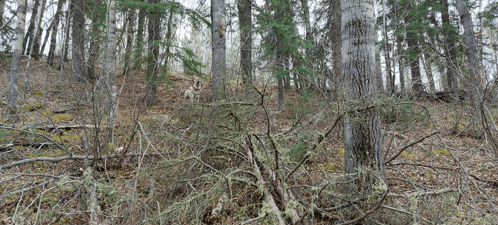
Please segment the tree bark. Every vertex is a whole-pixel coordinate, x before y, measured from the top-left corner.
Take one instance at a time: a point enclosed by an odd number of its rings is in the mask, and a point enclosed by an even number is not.
[[[225,98],[224,93],[224,84],[226,77],[226,40],[225,36],[226,28],[226,18],[225,20],[226,13],[225,4],[225,0],[211,0],[211,10],[212,32],[212,69],[213,87],[212,85],[213,102],[219,101]]]
[[[64,6],[65,0],[60,0],[58,3],[56,13],[54,19],[52,23],[52,28],[50,45],[49,52],[47,59],[47,63],[50,67],[53,63],[53,62],[55,55],[55,50],[57,39],[58,29],[60,18],[62,8],[63,4]],[[43,52],[43,47],[42,50]]]
[[[32,10],[32,14],[29,21],[29,25],[23,41],[22,52],[25,52],[27,56],[27,54],[29,54],[30,49],[27,49],[29,39],[30,40],[32,40],[34,35],[35,21],[36,18],[38,13],[38,9],[40,5],[40,0],[34,0],[34,5]]]
[[[70,80],[77,82],[83,82],[89,77],[86,77],[86,72],[84,62],[85,34],[85,18],[84,13],[85,9],[84,0],[74,0],[72,13],[73,17],[72,36],[72,62]]]
[[[376,36],[374,9],[374,0],[341,0],[342,20],[342,36],[343,40],[342,59],[342,71],[346,84],[350,88],[345,97],[356,103],[349,105],[347,116],[345,118],[344,132],[345,136],[345,155],[346,161],[345,169],[347,174],[354,174],[362,167],[369,167],[377,171],[385,178],[384,165],[384,158],[381,146],[381,140],[380,119],[376,108],[372,107],[370,103],[376,99],[376,81],[374,76],[376,68],[375,55],[375,48]]]
[[[469,76],[471,83],[471,101],[472,107],[476,110],[480,108],[480,102],[482,101],[483,87],[483,78],[480,70],[477,43],[477,39],[474,33],[473,28],[473,24],[471,15],[465,1],[463,0],[456,0],[457,7],[464,30],[465,44],[467,48],[467,56],[468,64]]]
[[[43,0],[41,6],[39,19],[37,21],[38,23],[36,24],[35,35],[32,41],[35,43],[31,43],[27,46],[34,46],[29,48],[31,48],[31,50],[29,50],[33,53],[31,54],[37,62],[39,59],[39,55],[43,53],[40,53],[40,46],[42,30],[42,26],[41,26],[45,10],[46,0]]]
[[[446,63],[446,79],[448,90],[452,93],[453,99],[457,99],[458,90],[457,69],[456,56],[457,58],[457,47],[456,43],[457,35],[454,30],[455,29],[451,23],[450,19],[449,8],[448,0],[441,0],[442,8],[441,15],[442,13],[442,31],[444,38],[445,59]]]
[[[13,114],[16,114],[18,92],[19,92],[18,88],[20,64],[22,51],[24,30],[25,25],[26,11],[26,0],[19,0],[17,14],[18,18],[14,36],[13,54],[11,62],[11,70],[9,82],[9,89],[6,109],[7,111],[7,117]]]
[[[395,80],[393,75],[391,71],[391,63],[390,52],[390,48],[387,30],[386,19],[386,5],[385,1],[387,0],[382,0],[383,14],[383,30],[384,42],[383,47],[385,55],[386,67],[386,81],[387,91],[388,95],[392,95],[394,93],[395,89]]]
[[[153,42],[160,40],[160,16],[159,11],[153,10],[149,12],[148,32],[149,38],[148,52],[149,57],[148,58],[146,83],[146,96],[145,100],[147,105],[151,105],[155,104],[156,98],[157,87],[158,81],[157,71],[159,51],[159,46]],[[160,1],[156,0],[149,0],[149,4],[156,4]]]
[[[142,65],[142,56],[144,51],[143,42],[143,36],[144,30],[143,30],[145,22],[145,13],[143,8],[139,8],[137,32],[137,35],[135,47],[137,48],[135,52],[134,59],[135,64],[134,65],[134,69],[139,69]]]
[[[251,0],[239,0],[238,3],[239,18],[240,36],[240,40],[241,44],[240,47],[240,53],[241,55],[240,60],[242,79],[244,86],[246,97],[249,96],[252,85],[252,35],[252,25]]]
[[[90,42],[89,54],[88,63],[88,76],[91,80],[98,78],[98,74],[96,65],[100,64],[99,63],[100,49],[101,41],[100,37],[102,32],[99,24],[102,20],[99,14],[97,7],[102,4],[102,0],[95,0],[93,7],[94,8],[92,14],[92,20],[91,33],[89,37],[91,41]],[[108,70],[103,70],[106,71]]]
[[[407,37],[408,51],[407,56],[410,62],[410,66],[412,81],[412,92],[414,96],[420,96],[424,90],[421,78],[420,67],[420,49],[418,43],[418,36],[417,31],[411,30],[407,30]],[[405,24],[411,23],[414,17],[409,13],[405,18]]]
[[[110,142],[114,144],[114,122],[116,114],[117,108],[117,97],[115,80],[116,80],[116,21],[116,0],[110,0],[109,4],[108,15],[108,23],[107,46],[107,55],[106,60],[105,69],[107,80],[105,88],[106,90],[106,108],[109,112],[110,134]]]
[[[127,21],[128,29],[127,27],[126,49],[124,59],[124,66],[123,75],[129,74],[128,73],[128,72],[131,66],[131,62],[130,62],[133,49],[134,37],[135,16],[135,9],[133,8],[132,7],[128,13]]]

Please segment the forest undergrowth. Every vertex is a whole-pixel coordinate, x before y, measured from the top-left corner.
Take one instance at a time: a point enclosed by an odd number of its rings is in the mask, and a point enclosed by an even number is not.
[[[101,110],[99,100],[91,84],[73,83],[68,82],[68,70],[64,71],[61,86],[57,84],[60,71],[48,69],[42,61],[32,63],[30,89],[19,102],[19,109],[16,118],[6,118],[3,111],[0,130],[0,224],[86,224],[91,218],[90,202],[96,203],[97,215],[102,224],[400,224],[498,224],[498,162],[493,143],[498,134],[495,123],[498,112],[497,106],[487,102],[485,108],[488,121],[495,127],[486,133],[467,102],[449,103],[423,98],[383,98],[378,104],[382,120],[382,137],[386,166],[386,180],[369,170],[360,170],[358,179],[373,179],[375,185],[368,191],[351,191],[351,184],[344,172],[343,122],[344,108],[340,101],[329,101],[329,94],[317,90],[302,92],[291,89],[285,92],[283,111],[277,111],[277,88],[266,81],[259,81],[250,101],[245,101],[242,86],[237,81],[231,82],[226,90],[230,99],[211,104],[209,81],[203,80],[201,102],[195,103],[183,99],[183,93],[193,82],[195,78],[174,73],[158,86],[158,102],[147,108],[141,101],[145,88],[144,75],[140,72],[118,77],[119,105],[112,139],[105,110]],[[0,68],[2,91],[7,89],[8,63],[2,63]],[[94,169],[91,173],[85,169],[88,164]]]

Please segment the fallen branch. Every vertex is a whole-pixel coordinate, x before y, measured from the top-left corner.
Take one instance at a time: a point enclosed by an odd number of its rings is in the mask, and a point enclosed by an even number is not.
[[[46,130],[50,132],[54,130],[65,130],[78,129],[91,128],[95,128],[95,126],[93,125],[66,125],[62,126],[46,126],[34,127],[37,129],[42,130]]]
[[[392,194],[394,193],[389,194],[389,197],[398,197],[409,198],[407,199],[414,197],[422,197],[430,195],[438,195],[447,193],[452,192],[458,192],[458,190],[452,189],[439,189],[441,190],[427,191],[419,191],[409,194]]]
[[[370,210],[366,212],[361,216],[353,220],[347,221],[343,223],[339,224],[342,225],[352,224],[358,222],[363,219],[367,217],[369,215],[378,210],[379,207],[380,209],[381,204],[386,198],[389,192],[389,188],[383,195],[381,200],[379,201],[375,207]]]
[[[24,164],[42,161],[43,162],[58,162],[68,160],[77,160],[94,159],[94,157],[92,156],[86,156],[74,155],[72,156],[64,156],[56,158],[46,157],[42,157],[26,159],[13,162],[9,164],[3,165],[0,166],[0,171]],[[108,155],[106,156],[99,157],[99,159],[106,159],[119,157],[115,155]],[[138,153],[134,153],[132,154],[127,154],[126,157],[133,157],[140,156],[142,155]],[[150,153],[146,155],[159,155],[161,154],[155,153]]]
[[[13,148],[11,147],[20,146],[27,147],[27,146],[35,148],[41,147],[45,145],[51,145],[54,143],[48,142],[41,142],[27,143],[13,142],[15,143],[3,144],[5,145],[0,145],[0,150],[5,150]]]
[[[404,147],[396,154],[384,163],[386,164],[390,163],[390,162],[398,157],[403,151],[412,146],[419,143],[435,134],[439,133],[439,131],[436,131],[432,133],[423,137],[416,141],[409,144]]]

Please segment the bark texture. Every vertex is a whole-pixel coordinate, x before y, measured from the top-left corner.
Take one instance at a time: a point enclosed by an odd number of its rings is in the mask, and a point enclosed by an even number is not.
[[[344,128],[345,138],[346,173],[351,174],[356,173],[359,167],[369,167],[380,172],[384,177],[384,161],[383,152],[381,148],[381,140],[380,119],[376,108],[371,106],[372,101],[376,101],[376,83],[375,72],[376,68],[375,55],[375,45],[376,37],[374,7],[374,0],[341,0],[342,20],[342,36],[343,40],[342,51],[342,72],[347,85],[351,89],[346,93],[349,106]]]
[[[147,66],[147,75],[146,82],[147,80],[146,91],[146,97],[145,99],[148,105],[155,104],[157,87],[157,71],[159,51],[159,46],[153,42],[160,40],[160,16],[158,12],[152,9],[149,13],[148,31],[149,39],[149,43],[148,48],[149,56]],[[156,4],[160,1],[156,0],[149,0],[149,4]]]
[[[464,0],[456,0],[457,7],[460,17],[462,23],[464,28],[464,34],[468,64],[469,76],[471,83],[471,99],[472,107],[477,110],[480,106],[480,102],[482,101],[483,87],[483,80],[484,80],[480,71],[480,67],[476,35],[474,35],[472,18],[467,5]]]
[[[86,71],[84,63],[85,33],[84,0],[75,0],[71,3],[73,3],[72,13],[73,17],[72,34],[72,62],[70,80],[72,81],[81,82],[85,81]]]
[[[240,52],[241,56],[240,61],[242,75],[242,79],[244,84],[244,88],[247,96],[252,86],[252,36],[251,38],[252,33],[251,30],[252,22],[251,9],[252,9],[250,0],[239,0],[238,5],[239,16],[240,36],[240,43],[241,41]]]
[[[19,74],[21,57],[23,42],[23,37],[25,24],[26,12],[26,0],[18,0],[18,6],[17,17],[18,15],[17,25],[15,29],[13,45],[12,52],[13,52],[10,71],[11,70],[9,82],[9,90],[7,96],[8,97],[7,101],[6,111],[7,109],[7,115],[15,114],[16,112],[18,92]]]
[[[226,76],[226,40],[225,36],[226,26],[226,22],[225,17],[226,13],[225,4],[225,0],[211,0],[211,10],[212,32],[212,69],[213,87],[212,85],[213,101],[215,102],[219,100],[224,99],[224,83]]]
[[[457,68],[457,65],[455,57],[457,56],[457,46],[455,42],[457,36],[454,30],[455,29],[451,23],[450,18],[448,0],[441,0],[442,5],[443,5],[441,13],[442,17],[443,27],[442,31],[444,38],[444,45],[445,55],[446,69],[447,67],[446,74],[447,89],[453,95],[454,99],[459,99],[456,97],[458,93]]]

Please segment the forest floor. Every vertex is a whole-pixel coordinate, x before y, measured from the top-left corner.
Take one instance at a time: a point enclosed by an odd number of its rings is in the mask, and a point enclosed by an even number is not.
[[[84,189],[83,172],[95,153],[86,151],[99,146],[98,156],[102,158],[93,165],[95,180],[99,180],[98,197],[101,218],[120,218],[113,224],[160,224],[164,208],[182,196],[182,191],[162,186],[156,167],[159,163],[182,155],[195,142],[193,125],[205,114],[185,111],[208,109],[210,100],[209,81],[203,80],[200,103],[191,103],[183,98],[184,91],[193,84],[194,77],[171,73],[166,81],[158,84],[157,101],[153,106],[146,107],[141,100],[145,94],[144,72],[133,72],[125,77],[119,73],[117,77],[119,102],[114,131],[114,145],[109,138],[108,123],[103,104],[92,95],[93,85],[68,82],[70,64],[66,62],[60,86],[58,83],[60,71],[47,67],[44,59],[30,63],[29,91],[18,101],[19,107],[16,117],[7,119],[3,109],[0,134],[0,224],[79,224],[88,222],[87,199]],[[383,147],[385,151],[387,185],[389,189],[388,200],[363,223],[394,224],[498,224],[498,159],[492,142],[498,139],[497,119],[498,107],[487,103],[487,122],[491,125],[490,133],[485,133],[482,125],[475,122],[479,115],[464,102],[457,104],[421,99],[397,99],[381,109]],[[341,176],[344,170],[343,126],[341,122],[311,153],[310,148],[332,125],[340,110],[339,103],[327,101],[328,95],[317,90],[310,93],[299,93],[292,89],[285,92],[283,110],[278,112],[277,89],[273,84],[266,88],[262,80],[259,89],[265,91],[266,116],[256,116],[245,125],[252,132],[267,132],[268,127],[288,161],[288,169],[297,166],[304,153],[298,151],[303,143],[310,157],[290,181],[293,188],[323,183],[334,176]],[[244,201],[259,202],[263,197],[254,196],[245,186],[238,186],[240,194],[231,193],[223,215],[215,217],[209,209],[202,212],[198,221],[205,224],[235,224],[258,216],[258,210],[249,207]],[[313,217],[312,221],[317,224],[337,223],[351,219],[348,213],[336,209]],[[9,67],[8,61],[0,61],[0,86],[3,91],[1,106],[5,109]],[[228,85],[227,92],[234,97],[243,96],[242,87],[236,80]],[[332,202],[320,201],[319,209],[334,208]],[[214,208],[218,202],[211,199],[206,204],[208,209]],[[296,191],[302,200],[311,199],[305,192]],[[188,216],[179,215],[179,221],[191,223]],[[120,158],[121,147],[127,151],[128,157]],[[72,160],[65,158],[69,153],[80,158]],[[186,186],[195,182],[196,177],[189,177]],[[24,59],[21,68],[25,68],[28,60]],[[21,88],[25,73],[21,72]],[[118,198],[134,198],[133,202]]]

